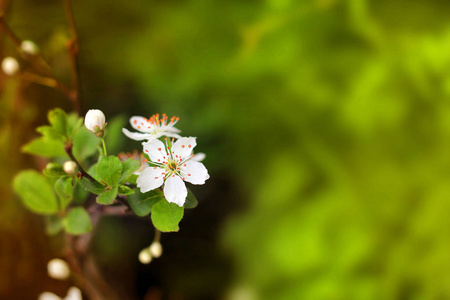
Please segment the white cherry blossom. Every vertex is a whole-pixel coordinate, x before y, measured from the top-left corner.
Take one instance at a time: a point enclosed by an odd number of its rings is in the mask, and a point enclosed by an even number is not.
[[[140,141],[141,140],[152,140],[164,136],[179,138],[181,137],[177,133],[182,132],[173,126],[178,122],[179,118],[177,117],[172,117],[169,122],[168,117],[163,113],[160,119],[159,114],[157,114],[152,116],[148,119],[144,117],[134,116],[130,118],[130,123],[133,128],[140,132],[131,132],[125,128],[122,129],[122,131],[125,135],[131,139]]]
[[[179,139],[174,143],[170,143],[166,137],[166,145],[159,140],[155,140],[143,143],[144,151],[150,158],[150,167],[144,169],[137,179],[137,185],[142,193],[158,188],[164,184],[164,195],[168,202],[175,203],[179,206],[183,206],[188,193],[185,184],[187,182],[198,185],[204,184],[206,180],[210,177],[207,170],[203,164],[197,161],[192,160],[193,155],[192,153],[193,149],[196,145],[196,138],[192,137],[188,138],[184,137]]]

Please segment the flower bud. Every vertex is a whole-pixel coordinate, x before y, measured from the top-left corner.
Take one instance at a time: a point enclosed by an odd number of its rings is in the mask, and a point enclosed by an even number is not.
[[[15,58],[11,57],[7,57],[3,59],[2,64],[2,69],[5,74],[9,76],[13,76],[17,74],[20,69],[20,68],[19,64]]]
[[[61,298],[53,293],[49,292],[44,292],[39,295],[38,300],[61,300]]]
[[[145,248],[140,252],[138,257],[140,262],[143,264],[148,264],[152,261],[152,257],[149,248]]]
[[[68,278],[70,274],[70,270],[68,265],[64,260],[58,259],[52,259],[47,266],[48,276],[55,279],[64,280]]]
[[[68,291],[67,296],[63,299],[66,300],[82,300],[82,294],[80,289],[76,287],[70,287]]]
[[[106,125],[105,120],[105,116],[101,110],[94,109],[88,111],[85,117],[85,124],[86,128],[96,134],[96,136],[101,137],[103,136],[103,130]]]
[[[77,164],[73,161],[67,161],[63,164],[63,168],[64,170],[67,174],[72,175],[76,173]]]
[[[149,249],[150,253],[154,258],[158,258],[162,255],[163,251],[163,250],[162,246],[160,242],[154,242],[150,245]]]
[[[32,41],[28,40],[23,40],[20,46],[20,50],[29,55],[34,55],[38,53],[39,51],[39,49],[37,45]]]

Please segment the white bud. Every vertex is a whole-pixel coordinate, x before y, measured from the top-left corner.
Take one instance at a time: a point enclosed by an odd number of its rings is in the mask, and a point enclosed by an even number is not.
[[[39,295],[38,300],[61,300],[61,298],[55,294],[50,292],[44,292]]]
[[[138,257],[140,262],[143,264],[148,264],[152,261],[152,257],[149,248],[145,248],[140,252]]]
[[[39,49],[37,45],[32,41],[28,40],[23,40],[19,48],[25,53],[29,55],[34,55],[38,53],[39,51]]]
[[[150,253],[153,257],[158,258],[162,255],[163,251],[163,250],[162,246],[160,242],[153,242],[149,247],[149,249]]]
[[[71,175],[75,174],[77,166],[75,162],[73,161],[67,161],[63,164],[63,168],[66,173]]]
[[[85,117],[85,125],[87,129],[95,133],[103,132],[102,131],[106,124],[105,123],[105,116],[102,111],[97,109],[93,109],[88,111]]]
[[[82,294],[80,289],[76,287],[73,287],[69,288],[67,295],[63,300],[82,300]]]
[[[3,59],[2,64],[2,69],[5,74],[9,76],[13,76],[17,74],[20,69],[20,68],[19,64],[15,58],[11,57],[7,57]]]
[[[55,279],[64,280],[68,278],[70,274],[70,270],[68,265],[64,260],[58,259],[52,259],[47,266],[48,276]]]

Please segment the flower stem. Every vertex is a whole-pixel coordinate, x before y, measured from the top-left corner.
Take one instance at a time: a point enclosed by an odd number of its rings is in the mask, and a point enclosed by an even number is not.
[[[101,139],[103,147],[105,157],[106,155],[107,157],[107,152],[105,142],[103,136]]]

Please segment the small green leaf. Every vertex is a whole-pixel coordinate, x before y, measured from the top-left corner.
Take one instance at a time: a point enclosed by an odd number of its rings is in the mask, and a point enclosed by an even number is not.
[[[57,132],[66,138],[67,134],[67,116],[65,112],[61,109],[57,108],[50,111],[49,111],[48,115],[48,119],[50,123],[55,130]]]
[[[123,195],[129,195],[134,194],[134,191],[130,188],[124,185],[119,185],[118,188],[118,194]]]
[[[151,218],[154,225],[157,229],[163,232],[175,232],[179,230],[178,224],[181,220],[183,216],[184,208],[179,206],[174,203],[170,203],[165,200],[157,203],[153,205],[151,214]]]
[[[52,236],[50,235],[55,235],[60,232],[63,228],[62,219],[57,215],[51,215],[47,217],[45,221],[45,231],[47,235]]]
[[[81,186],[86,190],[92,193],[96,194],[100,194],[104,192],[106,187],[100,183],[96,181],[91,181],[84,177],[79,181]]]
[[[62,165],[61,165],[57,163],[48,163],[46,167],[43,171],[43,174],[48,177],[58,178],[62,176],[66,175],[66,174],[63,169]]]
[[[164,200],[163,193],[160,189],[156,189],[145,193],[140,193],[138,189],[135,189],[135,193],[128,196],[128,201],[131,207],[136,214],[141,217],[150,214],[153,205],[162,200]]]
[[[117,184],[121,176],[122,164],[117,156],[106,156],[101,159],[98,163],[97,168],[97,174],[100,178],[102,180],[109,186],[113,186]]]
[[[49,139],[58,140],[63,140],[64,138],[65,137],[54,128],[55,127],[49,126],[41,126],[37,128],[36,131],[40,133],[45,137]]]
[[[108,205],[112,204],[117,196],[118,192],[118,187],[117,185],[111,188],[113,189],[109,190],[108,190],[98,196],[97,197],[96,199],[97,203],[101,204]]]
[[[195,196],[190,190],[191,189],[186,189],[188,190],[188,194],[186,198],[186,200],[184,206],[187,209],[189,209],[197,207],[198,203],[198,201]]]
[[[16,192],[21,198],[26,207],[35,212],[41,214],[52,214],[58,212],[58,203],[53,191],[52,187],[44,176],[33,170],[27,170],[19,173],[14,180],[14,188]]]
[[[61,208],[61,210],[64,210],[71,201],[73,197],[73,192],[74,188],[73,183],[73,178],[69,176],[62,176],[57,180],[55,184],[55,188],[56,192],[60,198]]]
[[[132,174],[126,181],[131,184],[137,185],[136,184],[136,180],[137,182],[138,175]]]
[[[83,126],[77,131],[73,138],[73,153],[76,158],[80,160],[83,160],[97,153],[97,149],[100,141],[96,136],[85,127]]]
[[[79,116],[75,113],[71,113],[67,115],[67,134],[69,138],[73,138],[74,136],[78,131],[81,127],[83,123],[83,119],[78,117]]]
[[[49,139],[45,137],[41,137],[33,140],[27,144],[22,147],[22,151],[29,154],[51,158],[51,157],[66,156],[64,149],[63,143],[58,140]]]
[[[141,166],[140,162],[134,159],[127,159],[126,161],[122,163],[122,173],[120,178],[119,183],[123,183]]]
[[[92,230],[92,223],[89,215],[83,207],[76,207],[72,208],[63,220],[63,225],[67,233],[77,235],[89,232]]]

